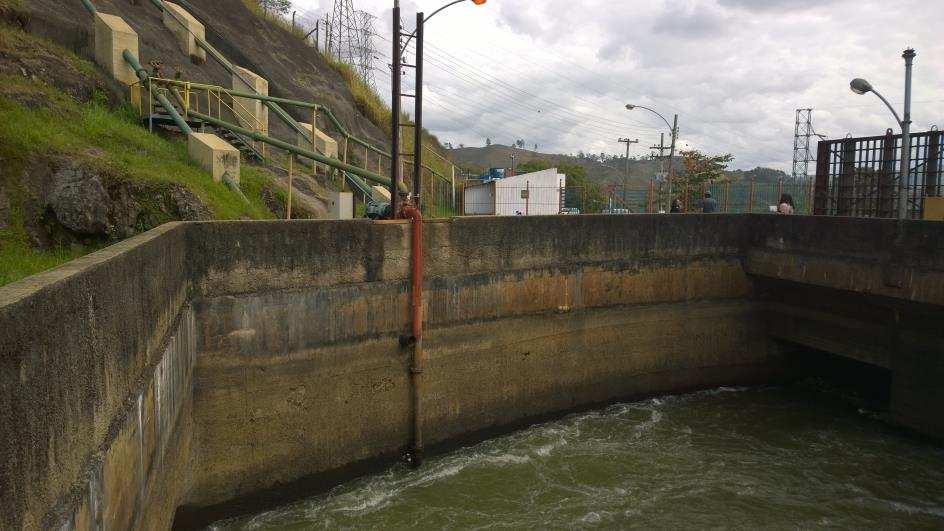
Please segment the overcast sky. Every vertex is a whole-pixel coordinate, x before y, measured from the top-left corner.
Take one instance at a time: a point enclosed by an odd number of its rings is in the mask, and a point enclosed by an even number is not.
[[[735,157],[734,167],[746,169],[761,165],[791,170],[795,108],[813,107],[814,129],[832,138],[880,134],[895,124],[886,108],[873,95],[857,96],[847,88],[851,77],[865,77],[899,108],[903,100],[903,48],[917,48],[914,82],[914,130],[925,130],[934,125],[944,127],[944,0],[489,0],[485,6],[463,3],[441,13],[427,25],[426,126],[447,143],[483,146],[487,137],[506,145],[519,138],[545,152],[622,152],[618,137],[639,138],[631,153],[643,156],[668,128],[658,117],[640,109],[626,112],[625,103],[650,106],[670,120],[678,112],[681,144],[712,153],[731,152]],[[386,95],[389,91],[388,57],[392,0],[353,0],[354,7],[377,15],[377,87]],[[412,29],[417,9],[432,12],[446,0],[403,0],[403,21]],[[315,13],[329,10],[334,0],[295,0],[297,9]]]

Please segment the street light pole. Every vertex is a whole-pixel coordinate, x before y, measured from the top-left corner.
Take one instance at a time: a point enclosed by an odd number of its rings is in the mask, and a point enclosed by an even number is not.
[[[901,178],[899,184],[899,199],[898,206],[900,220],[908,217],[908,186],[911,176],[911,156],[912,152],[911,131],[912,75],[913,63],[916,53],[914,49],[909,48],[903,52],[902,56],[905,60],[906,67],[905,88],[904,117],[901,123],[902,131],[902,142],[903,146]]]
[[[675,114],[673,124],[670,125],[668,121],[663,115],[652,109],[644,106],[630,104],[626,104],[626,109],[631,111],[636,108],[640,108],[648,111],[656,115],[663,120],[667,126],[671,129],[671,143],[667,179],[667,186],[670,197],[672,194],[672,180],[674,169],[674,156],[677,142],[678,130],[678,114]]]
[[[916,53],[914,49],[909,48],[904,51],[902,56],[905,60],[906,71],[905,76],[905,91],[904,118],[900,117],[892,105],[865,79],[857,78],[850,83],[851,90],[857,94],[862,95],[872,91],[889,109],[902,130],[902,144],[901,167],[899,174],[897,213],[898,219],[904,219],[908,217],[908,184],[911,179],[911,154],[912,150],[911,131],[912,76],[913,64]]]

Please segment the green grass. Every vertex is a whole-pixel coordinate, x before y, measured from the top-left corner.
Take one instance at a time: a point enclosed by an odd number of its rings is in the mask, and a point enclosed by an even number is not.
[[[189,161],[186,143],[181,139],[168,140],[151,133],[137,124],[130,109],[111,110],[98,104],[83,105],[62,101],[51,108],[31,108],[0,97],[0,150],[7,159],[25,159],[37,154],[48,156],[65,156],[113,178],[157,182],[176,183],[188,187],[210,210],[216,219],[268,218],[273,215],[265,208],[258,193],[266,179],[260,171],[246,166],[241,179],[243,189],[252,204],[247,205],[221,183],[214,183],[208,173]],[[23,83],[12,76],[0,76],[0,84]]]
[[[98,249],[96,246],[89,246],[59,247],[51,250],[41,251],[33,248],[17,234],[13,230],[0,230],[0,286],[19,280],[33,274],[53,268]]]

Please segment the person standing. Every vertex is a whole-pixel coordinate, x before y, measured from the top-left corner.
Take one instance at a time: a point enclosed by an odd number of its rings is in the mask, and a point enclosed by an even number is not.
[[[670,213],[682,213],[682,204],[679,198],[676,198],[672,200],[670,208]]]
[[[709,214],[716,213],[718,209],[718,204],[716,200],[712,198],[712,195],[710,191],[706,191],[703,198],[702,203],[702,213]]]
[[[785,215],[791,215],[795,213],[795,208],[793,199],[791,194],[783,194],[780,199],[778,204],[777,213]]]

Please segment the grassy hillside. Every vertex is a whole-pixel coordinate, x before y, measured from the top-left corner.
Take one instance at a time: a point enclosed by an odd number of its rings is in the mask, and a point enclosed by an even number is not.
[[[109,90],[110,83],[95,66],[67,50],[7,24],[0,26],[0,210],[0,285],[62,263],[124,237],[175,219],[192,216],[220,219],[256,219],[273,217],[263,199],[264,189],[271,188],[271,176],[259,169],[244,167],[240,186],[250,201],[249,205],[189,161],[183,138],[163,139],[140,126],[132,110],[118,103],[122,98]],[[108,230],[97,233],[76,233],[62,224],[51,210],[51,198],[62,175],[89,177],[109,195],[101,216],[132,216]]]

